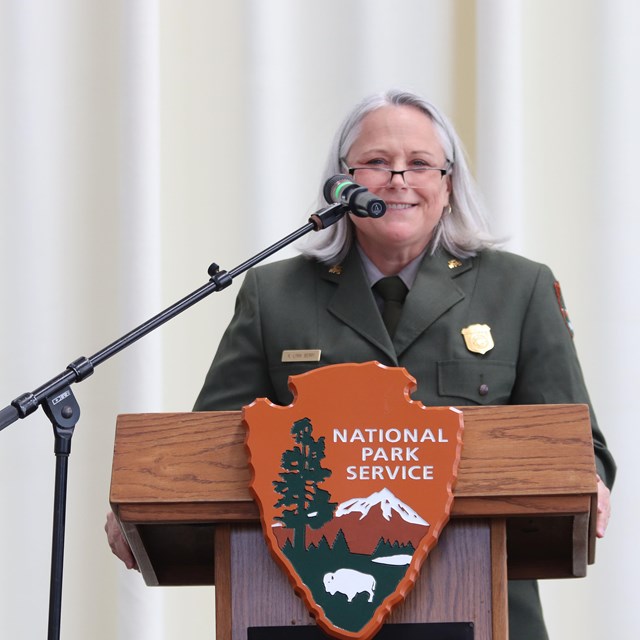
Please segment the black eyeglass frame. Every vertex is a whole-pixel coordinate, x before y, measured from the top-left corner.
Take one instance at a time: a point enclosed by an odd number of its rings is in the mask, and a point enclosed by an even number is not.
[[[342,164],[352,178],[354,178],[355,171],[360,170],[371,170],[385,172],[389,174],[389,178],[386,184],[389,184],[392,180],[394,175],[401,175],[404,183],[408,184],[404,174],[407,172],[416,172],[435,171],[440,172],[441,178],[449,174],[453,166],[452,162],[447,159],[445,168],[435,167],[427,167],[429,166],[407,168],[403,170],[393,170],[385,167],[371,166],[352,167],[348,166],[345,159],[341,159]]]

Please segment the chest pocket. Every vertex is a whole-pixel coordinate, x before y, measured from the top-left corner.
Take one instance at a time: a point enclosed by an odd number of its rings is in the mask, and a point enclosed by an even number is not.
[[[438,390],[439,395],[455,398],[461,398],[472,403],[482,405],[508,404],[515,379],[516,368],[514,363],[503,361],[457,360],[437,362]]]

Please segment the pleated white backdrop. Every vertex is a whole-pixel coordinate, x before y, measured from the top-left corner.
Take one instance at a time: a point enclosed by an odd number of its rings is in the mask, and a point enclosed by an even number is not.
[[[592,399],[620,467],[609,534],[597,546],[597,561],[584,580],[543,583],[546,616],[553,639],[638,638],[637,584],[640,562],[636,548],[638,471],[635,456],[640,440],[632,415],[636,395],[640,312],[638,277],[638,182],[640,7],[634,0],[326,0],[314,3],[291,0],[111,0],[0,0],[0,408],[55,375],[79,355],[91,356],[114,339],[205,282],[212,260],[229,269],[304,223],[312,208],[330,138],[345,112],[365,94],[391,87],[407,88],[429,97],[451,116],[465,142],[494,220],[494,231],[510,235],[507,247],[551,265],[563,285]],[[71,454],[62,626],[65,640],[213,638],[213,589],[150,589],[113,559],[104,539],[115,418],[121,412],[189,410],[232,309],[237,282],[98,368],[94,376],[74,389],[83,411]],[[51,427],[40,411],[0,432],[0,637],[14,639],[46,637],[54,460]]]

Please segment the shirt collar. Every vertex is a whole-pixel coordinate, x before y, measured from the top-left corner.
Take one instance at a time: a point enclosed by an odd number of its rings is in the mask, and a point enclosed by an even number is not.
[[[410,291],[414,283],[423,258],[428,248],[425,248],[421,253],[403,268],[400,272],[394,275],[398,275]],[[371,287],[385,276],[368,257],[360,246],[356,241],[356,245],[366,277]]]

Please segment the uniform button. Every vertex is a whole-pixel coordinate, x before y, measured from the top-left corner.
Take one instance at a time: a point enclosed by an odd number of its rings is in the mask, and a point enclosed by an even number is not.
[[[488,385],[484,384],[481,384],[479,387],[478,391],[481,396],[485,396],[488,394],[489,390],[489,389]]]

